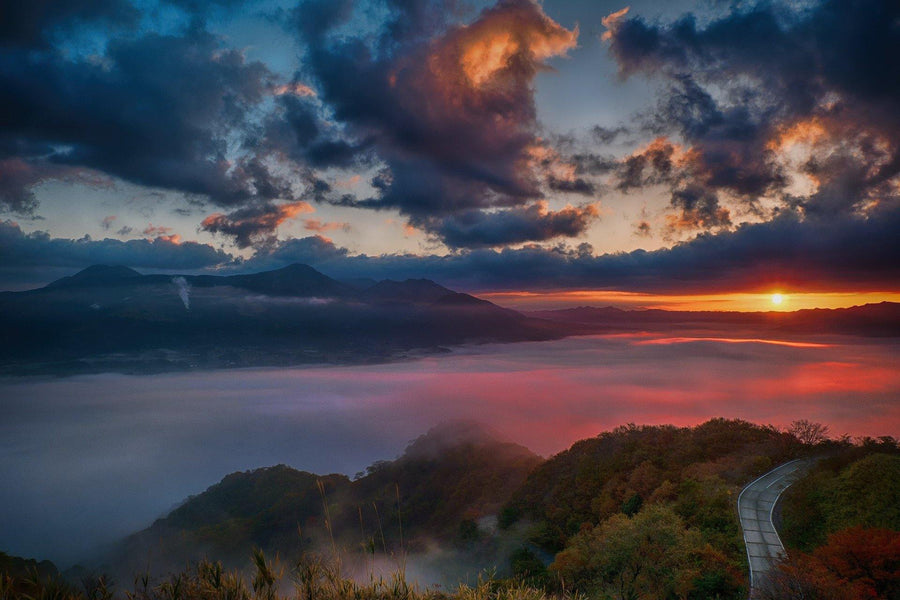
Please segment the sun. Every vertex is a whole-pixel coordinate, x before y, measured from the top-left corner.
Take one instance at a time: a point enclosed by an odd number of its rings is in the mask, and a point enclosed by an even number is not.
[[[771,297],[771,302],[775,305],[780,305],[783,303],[784,299],[783,295],[780,293],[774,293]]]

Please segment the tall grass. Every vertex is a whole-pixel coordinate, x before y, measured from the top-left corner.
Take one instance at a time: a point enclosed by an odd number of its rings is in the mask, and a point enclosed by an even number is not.
[[[111,600],[118,597],[127,600],[582,600],[566,594],[555,595],[514,580],[499,580],[491,576],[482,577],[473,587],[463,584],[451,591],[423,588],[407,581],[400,569],[386,577],[370,574],[368,582],[360,582],[341,576],[339,565],[318,554],[306,554],[288,569],[259,550],[253,550],[249,572],[224,570],[220,562],[202,561],[157,581],[146,575],[137,576],[131,589],[117,590],[111,582],[103,576],[86,578],[77,585],[57,577],[39,577],[36,572],[23,577],[0,572],[0,600]]]

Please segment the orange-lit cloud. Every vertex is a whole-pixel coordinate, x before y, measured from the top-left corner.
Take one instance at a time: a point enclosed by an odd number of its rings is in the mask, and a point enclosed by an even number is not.
[[[309,203],[301,201],[277,205],[268,203],[240,209],[229,214],[214,213],[206,217],[201,224],[201,229],[213,233],[218,233],[233,237],[237,246],[242,248],[257,244],[265,244],[270,243],[276,229],[285,222],[293,219],[302,214],[316,211]]]
[[[542,176],[551,190],[593,196],[596,191],[596,186],[591,182],[579,176],[578,165],[572,160],[565,159],[561,154],[542,139],[538,139],[526,149],[526,168]]]
[[[684,208],[678,213],[666,215],[666,227],[673,232],[687,231],[699,229],[708,229],[726,226],[731,223],[731,214],[728,209],[714,204],[707,209],[693,208]]]
[[[418,15],[400,15],[384,34],[396,44],[396,52],[387,55],[372,47],[372,52],[345,55],[336,36],[310,35],[311,43],[321,46],[313,54],[314,71],[336,112],[344,115],[345,130],[363,140],[382,158],[386,166],[371,180],[376,193],[370,198],[341,197],[340,204],[379,209],[396,209],[412,225],[454,247],[477,247],[547,240],[546,236],[547,217],[533,209],[535,202],[544,198],[549,187],[567,193],[590,194],[592,186],[573,177],[573,168],[556,159],[545,164],[530,155],[536,145],[540,145],[533,81],[553,57],[563,56],[577,44],[578,28],[567,29],[549,17],[536,0],[502,0],[484,9],[467,25],[455,25],[434,16],[439,26],[424,29]],[[371,37],[353,37],[361,48],[371,46]],[[527,230],[544,237],[521,237]],[[584,232],[583,228],[569,229],[575,236]],[[525,223],[527,217],[539,217],[539,222]]]
[[[335,187],[346,189],[351,189],[359,185],[361,181],[361,177],[357,174],[350,177],[346,179],[340,179],[335,182]]]
[[[153,237],[158,237],[162,236],[167,235],[171,232],[172,228],[164,226],[155,226],[151,223],[142,231],[143,235]]]
[[[182,242],[182,237],[176,233],[171,235],[162,235],[157,237],[156,239],[163,242],[168,243],[175,245],[180,245]]]
[[[784,123],[779,125],[766,145],[767,149],[777,152],[781,152],[787,150],[791,147],[799,144],[814,145],[819,143],[827,137],[828,133],[823,119],[817,116],[813,116],[808,118],[799,120],[792,123]]]
[[[527,8],[519,8],[509,3],[504,9],[490,12],[472,24],[461,28],[436,50],[438,54],[446,53],[457,57],[458,64],[466,79],[473,87],[480,88],[489,84],[504,71],[513,67],[515,61],[525,59],[530,64],[538,66],[551,57],[564,55],[569,50],[575,47],[578,35],[577,27],[571,31],[565,29],[541,12],[537,13]],[[440,58],[436,61],[445,66],[446,62]]]
[[[293,83],[280,85],[275,87],[273,90],[274,95],[278,96],[283,95],[291,95],[303,97],[316,97],[316,92],[312,88],[299,82],[295,82]]]
[[[314,219],[306,219],[304,222],[304,229],[311,231],[322,233],[330,231],[341,230],[348,232],[351,228],[350,224],[346,222],[325,222]]]
[[[619,24],[624,18],[630,10],[630,7],[626,7],[601,18],[601,24],[608,30],[601,34],[601,39],[605,41],[611,40]]]
[[[101,221],[101,227],[105,230],[109,230],[112,225],[117,218],[117,215],[106,215]]]

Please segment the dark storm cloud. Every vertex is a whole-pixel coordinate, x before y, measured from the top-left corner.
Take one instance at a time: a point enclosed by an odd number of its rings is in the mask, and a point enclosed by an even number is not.
[[[779,2],[766,2],[744,7],[739,4],[726,16],[701,24],[690,14],[671,24],[656,24],[620,13],[606,21],[609,30],[604,36],[624,78],[640,74],[661,80],[668,86],[648,124],[653,132],[678,135],[689,145],[691,163],[680,168],[678,185],[689,183],[724,192],[753,204],[760,195],[778,196],[805,213],[840,214],[863,212],[873,202],[897,202],[897,188],[889,182],[900,173],[900,79],[891,72],[900,50],[900,4],[884,0],[848,2],[828,0],[798,9]],[[787,198],[791,177],[784,157],[797,143],[809,148],[798,170],[813,177],[814,190]],[[624,186],[653,184],[657,182],[632,178],[629,170],[622,181]]]
[[[780,288],[792,290],[896,290],[900,269],[895,257],[900,254],[900,209],[888,208],[874,211],[868,217],[854,216],[844,220],[800,218],[789,212],[767,223],[739,225],[733,232],[706,234],[666,249],[595,256],[588,243],[574,249],[563,246],[548,248],[530,245],[516,249],[479,248],[459,251],[445,256],[393,255],[370,256],[354,255],[321,235],[278,242],[259,248],[250,260],[240,261],[207,245],[187,242],[179,245],[169,238],[130,240],[54,239],[40,232],[25,235],[15,223],[0,223],[0,279],[7,290],[13,282],[10,274],[22,265],[38,267],[68,266],[81,268],[100,263],[163,269],[195,269],[225,265],[230,272],[248,272],[271,269],[298,262],[313,265],[334,278],[429,278],[460,290],[539,289],[611,289],[679,293],[724,292]],[[48,276],[39,284],[56,278]]]
[[[335,134],[333,127],[323,120],[320,109],[311,97],[285,93],[278,96],[277,103],[277,110],[267,121],[262,138],[253,142],[263,145],[269,149],[282,152],[296,162],[314,167],[336,167],[343,168],[368,166],[375,160],[371,152],[372,138],[356,141],[352,141]]]
[[[96,264],[120,264],[138,268],[175,269],[197,269],[231,262],[232,256],[207,245],[194,242],[178,242],[177,237],[162,237],[124,241],[112,239],[94,240],[87,236],[78,240],[54,238],[44,232],[24,233],[16,223],[4,220],[0,225],[0,272],[24,266],[37,267],[72,267],[81,268]]]
[[[290,192],[290,186],[270,169],[262,158],[251,153],[236,157],[226,155],[230,138],[245,128],[249,112],[269,94],[273,79],[264,64],[246,61],[240,51],[222,47],[219,39],[195,27],[182,35],[149,34],[135,39],[111,39],[105,55],[97,59],[80,59],[57,51],[33,52],[12,49],[0,51],[0,139],[17,141],[19,147],[43,147],[53,149],[40,154],[20,154],[17,159],[29,165],[37,176],[21,181],[16,192],[4,185],[4,203],[16,210],[34,203],[29,188],[42,178],[54,178],[53,166],[87,168],[146,186],[205,196],[221,205],[233,205],[260,198],[280,197]]]
[[[696,185],[688,185],[672,192],[671,205],[681,212],[668,224],[675,229],[714,229],[731,225],[730,211],[721,207],[716,193],[706,188]]]
[[[629,129],[623,126],[619,126],[612,128],[608,128],[598,125],[591,128],[590,132],[592,137],[601,144],[608,145],[616,141],[621,137],[629,134],[630,133]]]
[[[485,209],[499,209],[490,220],[521,221],[521,213],[540,200],[542,176],[532,155],[540,147],[532,82],[546,59],[563,54],[574,46],[578,31],[567,31],[544,14],[539,5],[529,0],[505,0],[485,10],[466,27],[448,25],[444,20],[454,12],[452,3],[420,0],[386,1],[391,16],[375,36],[331,34],[353,16],[354,2],[306,2],[292,14],[292,24],[307,44],[303,75],[315,82],[321,101],[330,108],[336,120],[355,143],[324,145],[317,156],[308,141],[319,136],[319,128],[308,104],[293,100],[283,101],[296,140],[306,140],[305,156],[314,161],[345,164],[364,149],[374,148],[386,168],[372,183],[379,194],[356,201],[344,197],[334,202],[376,209],[398,208],[414,225],[441,236],[458,231],[457,220]],[[563,182],[557,176],[553,187],[575,193],[589,193],[589,182]],[[493,243],[474,234],[467,237],[475,245]]]
[[[542,241],[561,236],[574,237],[583,233],[586,229],[599,215],[597,208],[593,205],[578,207],[569,206],[558,211],[550,211],[545,204],[538,203],[524,208],[515,208],[498,212],[470,211],[442,219],[435,229],[445,243],[452,248],[488,246],[500,246],[532,241]]]
[[[4,160],[0,160],[0,208],[19,215],[32,215],[37,206],[37,200],[29,188],[43,179],[45,173],[17,157]]]
[[[139,14],[132,4],[127,0],[0,0],[0,46],[47,47],[56,34],[67,33],[77,27],[93,24],[107,27],[120,25],[131,26],[137,22]]]
[[[299,238],[293,238],[279,243],[270,249],[258,252],[254,260],[254,268],[261,264],[268,263],[274,268],[295,263],[319,265],[338,259],[345,259],[348,255],[347,249],[337,246],[329,239],[320,235],[314,235],[309,237]]]
[[[786,289],[833,290],[895,290],[900,279],[900,267],[894,257],[900,254],[900,209],[885,209],[864,217],[851,217],[842,222],[832,219],[801,219],[788,212],[770,222],[740,225],[734,232],[706,234],[668,249],[610,254],[595,256],[589,244],[582,244],[576,248],[527,246],[520,248],[463,250],[446,256],[391,255],[354,257],[324,238],[305,238],[260,251],[240,269],[275,268],[299,260],[322,268],[328,275],[342,278],[369,277],[379,279],[430,278],[449,286],[470,291],[508,289],[614,289],[678,293],[727,292],[743,290],[767,290],[777,285]]]
[[[547,186],[552,190],[561,192],[572,193],[587,196],[593,196],[597,191],[597,186],[592,182],[582,178],[578,178],[570,179],[560,178],[550,175],[547,179]]]
[[[110,179],[98,172],[78,167],[49,163],[45,161],[28,162],[17,157],[0,158],[0,209],[22,216],[34,217],[38,202],[30,188],[47,179],[53,179],[82,184],[94,188],[110,188],[112,184]]]
[[[577,153],[570,156],[569,159],[574,166],[576,175],[605,175],[619,168],[619,162],[614,156],[606,156],[589,153]]]
[[[220,234],[231,237],[239,248],[245,248],[252,245],[261,246],[268,246],[274,243],[275,230],[283,223],[293,219],[301,214],[314,212],[314,208],[306,202],[301,201],[278,205],[271,203],[263,203],[242,208],[227,214],[215,213],[205,218],[201,224],[201,229],[214,234]]]

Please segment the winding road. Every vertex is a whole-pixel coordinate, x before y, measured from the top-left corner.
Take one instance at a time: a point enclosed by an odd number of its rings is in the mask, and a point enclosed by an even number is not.
[[[753,598],[757,590],[764,589],[769,579],[769,574],[777,563],[784,556],[785,550],[773,522],[773,514],[775,505],[782,492],[801,477],[815,463],[815,459],[797,459],[781,465],[763,475],[746,486],[741,492],[738,498],[738,510],[744,541],[746,546],[750,571],[750,597]]]

